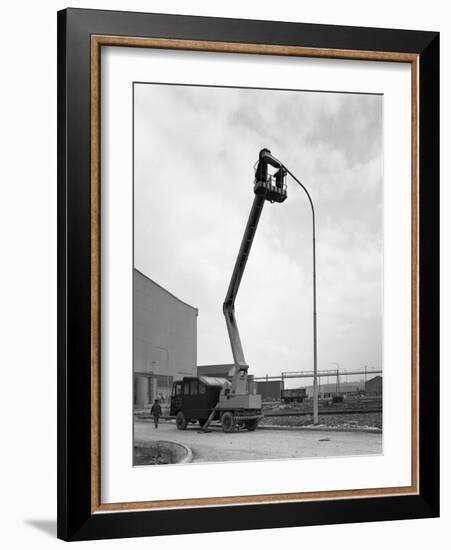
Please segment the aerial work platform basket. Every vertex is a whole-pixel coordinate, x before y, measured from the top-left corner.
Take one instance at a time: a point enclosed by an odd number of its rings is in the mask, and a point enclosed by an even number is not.
[[[256,179],[254,185],[254,191],[256,195],[264,196],[263,197],[272,203],[276,202],[281,203],[286,200],[287,196],[287,187],[285,182],[280,183],[279,184],[275,174],[274,176],[269,175],[266,179]]]
[[[254,190],[255,194],[262,197],[272,203],[276,202],[281,203],[287,198],[287,191],[286,178],[287,172],[285,168],[281,165],[270,155],[270,151],[266,149],[262,149],[259,156],[259,160],[255,171]],[[277,170],[274,174],[270,174],[268,169],[270,165]]]

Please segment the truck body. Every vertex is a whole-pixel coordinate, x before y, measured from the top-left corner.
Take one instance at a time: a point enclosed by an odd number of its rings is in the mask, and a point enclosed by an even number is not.
[[[231,384],[226,378],[221,378],[201,376],[202,377],[185,377],[181,380],[173,383],[171,395],[170,415],[175,416],[177,429],[185,430],[188,424],[198,422],[202,428],[207,422],[220,421],[225,431],[233,432],[236,427],[242,427],[251,431],[255,429],[261,416],[261,401],[259,395],[243,395],[241,402],[238,395],[233,401],[233,406],[224,406],[227,402],[227,398],[221,399],[221,394],[226,397],[230,391]],[[227,419],[232,420],[229,424]]]

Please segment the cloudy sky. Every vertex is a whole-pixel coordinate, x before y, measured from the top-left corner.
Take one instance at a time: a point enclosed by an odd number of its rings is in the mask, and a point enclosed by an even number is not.
[[[134,84],[135,111],[135,267],[180,298],[198,308],[198,365],[233,362],[222,306],[253,198],[253,167],[261,148],[268,147],[308,188],[315,204],[317,222],[318,362],[319,369],[340,368],[382,367],[382,200],[383,196],[382,97],[373,95],[140,84]],[[266,203],[236,303],[237,319],[250,372],[257,376],[292,370],[305,370],[313,368],[312,321],[312,232],[311,211],[305,195],[293,180],[288,180],[288,198],[283,204]]]

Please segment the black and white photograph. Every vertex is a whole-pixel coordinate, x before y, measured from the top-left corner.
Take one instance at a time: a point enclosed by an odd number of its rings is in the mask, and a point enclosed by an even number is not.
[[[383,196],[384,188],[383,95],[307,90],[243,88],[133,82],[133,350],[133,466],[282,459],[379,455],[383,453]]]
[[[375,10],[356,0],[312,2],[253,2],[76,0],[69,6],[61,0],[41,2],[6,3],[3,10],[2,163],[2,354],[2,547],[6,549],[60,550],[62,542],[83,542],[83,550],[99,550],[100,545],[127,550],[286,550],[331,547],[335,550],[427,549],[433,541],[446,548],[451,522],[450,460],[451,364],[451,268],[450,161],[451,30],[446,2],[404,4],[381,0]]]

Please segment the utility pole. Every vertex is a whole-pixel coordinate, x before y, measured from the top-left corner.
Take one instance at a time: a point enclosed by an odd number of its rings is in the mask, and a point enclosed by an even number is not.
[[[313,374],[313,420],[314,424],[318,424],[318,385],[317,352],[317,300],[316,277],[316,232],[315,211],[312,199],[307,189],[303,184],[286,166],[273,156],[268,149],[264,149],[259,153],[279,166],[290,175],[304,191],[307,196],[311,208],[312,216],[312,259],[313,281]]]
[[[317,351],[317,296],[316,273],[316,228],[315,211],[312,199],[307,189],[294,175],[285,165],[284,167],[294,180],[299,184],[306,194],[309,201],[312,213],[312,260],[313,282],[313,364],[314,362],[313,369],[314,373],[313,380],[313,422],[315,425],[319,423],[318,404],[319,391],[318,382]]]
[[[338,397],[340,385],[339,382],[339,369],[340,367],[338,363],[336,362],[331,363],[337,366],[336,377],[336,394]]]

